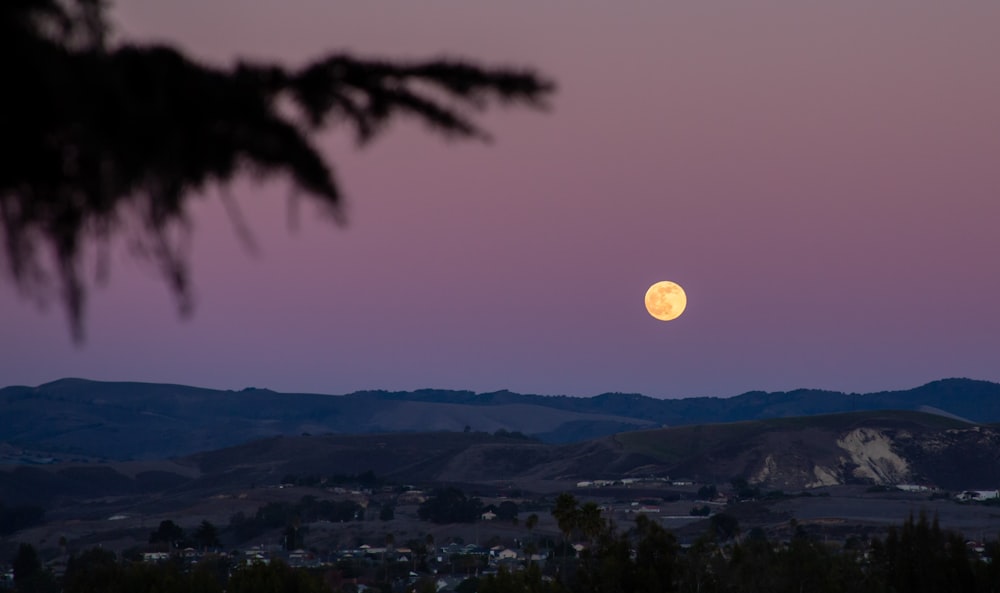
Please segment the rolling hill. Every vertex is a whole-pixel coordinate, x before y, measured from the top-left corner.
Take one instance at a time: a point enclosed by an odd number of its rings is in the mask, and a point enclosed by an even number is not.
[[[797,490],[847,484],[916,484],[953,491],[1000,488],[1000,429],[974,425],[938,415],[904,411],[876,411],[667,428],[623,433],[580,443],[546,444],[517,437],[475,432],[443,432],[275,437],[165,461],[89,463],[55,463],[42,466],[0,465],[0,499],[12,504],[35,503],[50,507],[86,507],[87,501],[128,500],[133,507],[151,499],[196,500],[261,486],[278,486],[290,475],[326,477],[370,472],[392,483],[435,484],[450,483],[512,486],[537,491],[559,491],[583,480],[659,477],[685,478],[696,483],[726,483],[740,476],[764,490]]]
[[[504,391],[478,394],[468,391],[421,390],[409,392],[366,391],[345,395],[293,394],[250,388],[239,391],[214,390],[180,385],[64,379],[36,387],[15,386],[0,389],[0,456],[7,463],[81,459],[133,460],[169,458],[228,447],[267,437],[301,435],[404,433],[435,431],[520,432],[550,444],[578,443],[617,433],[662,427],[786,418],[869,410],[922,410],[979,423],[1000,422],[1000,384],[966,379],[939,380],[911,390],[857,394],[802,389],[788,392],[750,392],[730,398],[694,398],[662,400],[634,394],[605,394],[589,398],[519,394]]]

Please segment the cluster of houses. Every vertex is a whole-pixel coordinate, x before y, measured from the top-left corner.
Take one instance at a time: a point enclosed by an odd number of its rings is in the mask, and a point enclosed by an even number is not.
[[[512,571],[522,567],[528,561],[544,566],[547,555],[543,553],[534,553],[529,556],[523,551],[504,546],[487,547],[473,544],[451,543],[437,548],[427,561],[428,574],[417,574],[414,551],[406,547],[379,547],[364,545],[351,549],[339,550],[323,556],[307,550],[286,551],[277,546],[262,545],[230,552],[207,551],[188,548],[172,552],[155,551],[143,553],[143,560],[150,563],[165,562],[179,555],[187,564],[196,564],[210,554],[217,557],[228,558],[234,566],[246,566],[280,560],[293,567],[308,568],[334,567],[343,560],[359,561],[376,567],[389,563],[397,563],[403,566],[403,573],[408,573],[404,580],[415,581],[420,578],[432,577],[437,580],[437,587],[439,591],[452,589],[469,576],[483,576],[496,573],[502,567]],[[13,569],[0,569],[0,590],[11,590],[15,587]],[[452,561],[456,556],[473,560],[462,570],[457,570]],[[365,584],[358,582],[358,590],[365,590]]]
[[[293,567],[313,568],[336,565],[340,561],[353,560],[376,564],[391,562],[415,565],[416,561],[413,550],[407,547],[384,546],[378,547],[365,544],[355,548],[338,550],[322,556],[312,551],[302,549],[287,551],[276,545],[261,545],[231,552],[211,552],[189,548],[175,552],[147,552],[143,554],[143,561],[153,563],[166,561],[178,554],[189,563],[196,563],[209,553],[231,559],[235,564],[248,566],[258,562],[267,564],[274,560],[280,560]],[[543,565],[548,556],[544,553],[533,553],[529,555],[525,551],[501,545],[489,547],[473,544],[450,543],[437,548],[426,561],[434,573],[440,568],[450,564],[454,557],[470,557],[478,561],[478,565],[494,569],[502,567],[511,568],[522,566],[528,561]]]
[[[961,501],[985,501],[1000,498],[1000,491],[996,490],[969,490],[958,494],[956,498]]]
[[[255,563],[269,563],[278,559],[295,568],[332,568],[344,561],[358,562],[373,568],[394,564],[399,568],[393,571],[406,583],[413,583],[420,579],[435,578],[438,591],[451,590],[468,577],[495,574],[502,568],[509,570],[519,570],[529,562],[543,567],[548,557],[544,552],[529,552],[500,545],[489,547],[472,544],[450,543],[435,549],[424,561],[427,572],[417,573],[418,563],[414,550],[404,547],[362,545],[356,548],[339,550],[322,555],[306,550],[285,551],[276,545],[261,545],[230,552],[212,552],[216,556],[228,558],[234,566],[249,566]],[[208,552],[189,548],[176,552],[189,564],[197,564]],[[171,558],[171,552],[148,552],[142,558],[147,562],[164,562]],[[361,592],[365,589],[365,580],[351,579]]]
[[[1000,490],[965,490],[955,495],[955,499],[962,502],[970,502],[977,501],[981,502],[996,499],[1000,499]],[[929,492],[935,490],[933,487],[924,485],[904,484],[896,484],[895,488],[902,491],[909,492]]]
[[[690,486],[694,485],[694,481],[689,479],[671,479],[668,477],[650,477],[646,478],[635,478],[605,479],[584,480],[576,483],[576,488],[597,488],[640,485],[639,484],[681,486]]]

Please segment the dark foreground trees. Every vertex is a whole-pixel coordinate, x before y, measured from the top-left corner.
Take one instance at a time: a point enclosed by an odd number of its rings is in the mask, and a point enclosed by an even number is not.
[[[959,535],[947,532],[925,516],[912,517],[880,539],[843,546],[827,544],[797,529],[789,541],[770,541],[758,535],[724,543],[712,531],[686,548],[655,520],[640,514],[629,528],[616,528],[605,520],[592,541],[577,557],[545,564],[532,563],[513,571],[503,568],[494,576],[481,576],[465,588],[483,593],[718,593],[736,591],[751,593],[781,593],[1000,592],[1000,542],[986,542],[984,555],[969,548]],[[114,593],[231,592],[250,593],[352,591],[355,585],[346,578],[360,576],[345,563],[313,572],[288,567],[279,560],[247,566],[243,561],[207,554],[195,565],[186,565],[177,557],[160,565],[120,559],[106,550],[94,549],[71,558],[60,581],[43,567],[34,548],[25,544],[19,548],[14,564],[16,590],[23,593]],[[410,568],[407,564],[396,571],[379,568],[369,570],[365,582],[371,586],[398,589]],[[456,572],[470,575],[473,571],[453,561]]]
[[[320,593],[330,590],[318,575],[302,570],[294,569],[280,561],[239,567],[220,557],[206,556],[197,565],[187,566],[176,560],[160,563],[129,562],[117,559],[114,554],[100,549],[93,549],[71,559],[62,580],[64,593],[223,593],[279,593],[283,592]]]
[[[21,543],[18,547],[17,552],[11,562],[14,580],[14,586],[19,593],[54,593],[58,590],[58,586],[50,571],[46,570],[43,566],[37,550],[29,544]]]
[[[186,543],[186,534],[183,528],[179,526],[171,520],[162,520],[155,531],[151,532],[148,541],[151,543],[164,543],[171,547],[177,547],[182,543]]]
[[[439,524],[452,523],[473,523],[479,519],[484,507],[482,501],[476,497],[469,497],[460,489],[453,487],[448,487],[435,490],[418,508],[418,516],[423,520]]]
[[[194,194],[214,184],[224,185],[243,171],[260,176],[280,175],[339,220],[343,217],[341,193],[331,165],[310,141],[313,134],[327,125],[346,123],[361,143],[373,139],[394,116],[411,116],[423,121],[430,129],[452,138],[488,138],[472,118],[477,111],[497,103],[542,106],[554,85],[529,70],[483,67],[470,62],[443,60],[416,62],[366,60],[345,54],[326,55],[294,70],[274,63],[241,62],[229,70],[201,65],[169,45],[108,44],[107,2],[100,0],[5,0],[0,3],[0,68],[3,91],[0,95],[0,232],[11,278],[24,293],[43,300],[57,293],[66,306],[76,338],[81,336],[86,281],[81,266],[84,253],[96,246],[99,270],[107,266],[109,238],[126,232],[136,249],[159,267],[183,310],[190,309],[190,291],[184,256],[188,208]]]
[[[960,534],[946,532],[926,516],[910,517],[898,528],[893,528],[885,538],[873,540],[868,546],[834,546],[812,538],[799,529],[788,542],[777,542],[758,537],[729,541],[713,528],[691,547],[681,548],[676,539],[653,519],[640,515],[631,529],[620,531],[604,520],[594,546],[581,552],[579,559],[568,568],[561,564],[557,583],[568,591],[583,593],[693,592],[704,593],[731,591],[766,593],[795,592],[835,593],[860,592],[929,592],[933,591],[976,592],[1000,591],[1000,543],[988,543],[985,558],[969,549]],[[511,576],[498,576],[489,586],[512,582]],[[563,512],[576,506],[564,500],[558,509]]]
[[[552,560],[546,568],[547,579],[530,563],[523,572],[504,572],[478,580],[478,590],[499,593],[518,591],[567,591],[575,593],[635,593],[650,592],[717,593],[735,591],[754,593],[867,593],[948,591],[953,592],[1000,592],[1000,541],[986,543],[983,554],[970,549],[960,534],[947,532],[925,515],[911,516],[899,527],[891,529],[885,538],[862,542],[853,538],[848,545],[832,544],[810,537],[804,529],[793,529],[790,541],[769,541],[758,528],[742,536],[735,527],[722,529],[712,522],[703,537],[685,548],[655,519],[639,514],[632,526],[616,526],[570,494],[560,495],[552,511],[566,537],[586,545],[576,558]]]
[[[193,542],[203,549],[217,548],[221,546],[217,529],[214,524],[204,519],[192,536]]]

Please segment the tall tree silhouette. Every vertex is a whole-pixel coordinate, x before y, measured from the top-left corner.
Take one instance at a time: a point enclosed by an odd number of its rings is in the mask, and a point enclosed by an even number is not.
[[[229,70],[199,64],[175,48],[163,45],[111,44],[105,0],[5,0],[0,3],[0,68],[4,91],[0,95],[0,228],[11,279],[24,294],[45,302],[57,294],[67,309],[74,337],[80,340],[87,283],[81,268],[85,247],[96,246],[99,280],[105,279],[110,238],[127,233],[137,248],[162,271],[183,312],[190,310],[190,290],[185,251],[190,197],[210,184],[226,184],[240,173],[287,176],[301,194],[323,206],[339,221],[343,220],[342,195],[331,165],[312,144],[311,135],[328,125],[347,123],[360,143],[369,142],[397,115],[413,116],[448,138],[490,138],[473,119],[476,113],[496,103],[543,107],[555,85],[530,70],[484,67],[470,62],[439,59],[420,62],[368,60],[342,53],[322,56],[298,69],[271,63],[240,62]]]

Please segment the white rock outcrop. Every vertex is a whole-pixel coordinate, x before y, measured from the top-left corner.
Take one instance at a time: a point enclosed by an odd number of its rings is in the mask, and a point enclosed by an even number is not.
[[[871,479],[877,484],[893,484],[906,482],[910,476],[910,469],[907,461],[895,453],[892,449],[892,439],[881,431],[868,428],[859,428],[849,432],[837,441],[837,445],[849,455],[849,461],[857,466],[853,471],[854,477]]]

